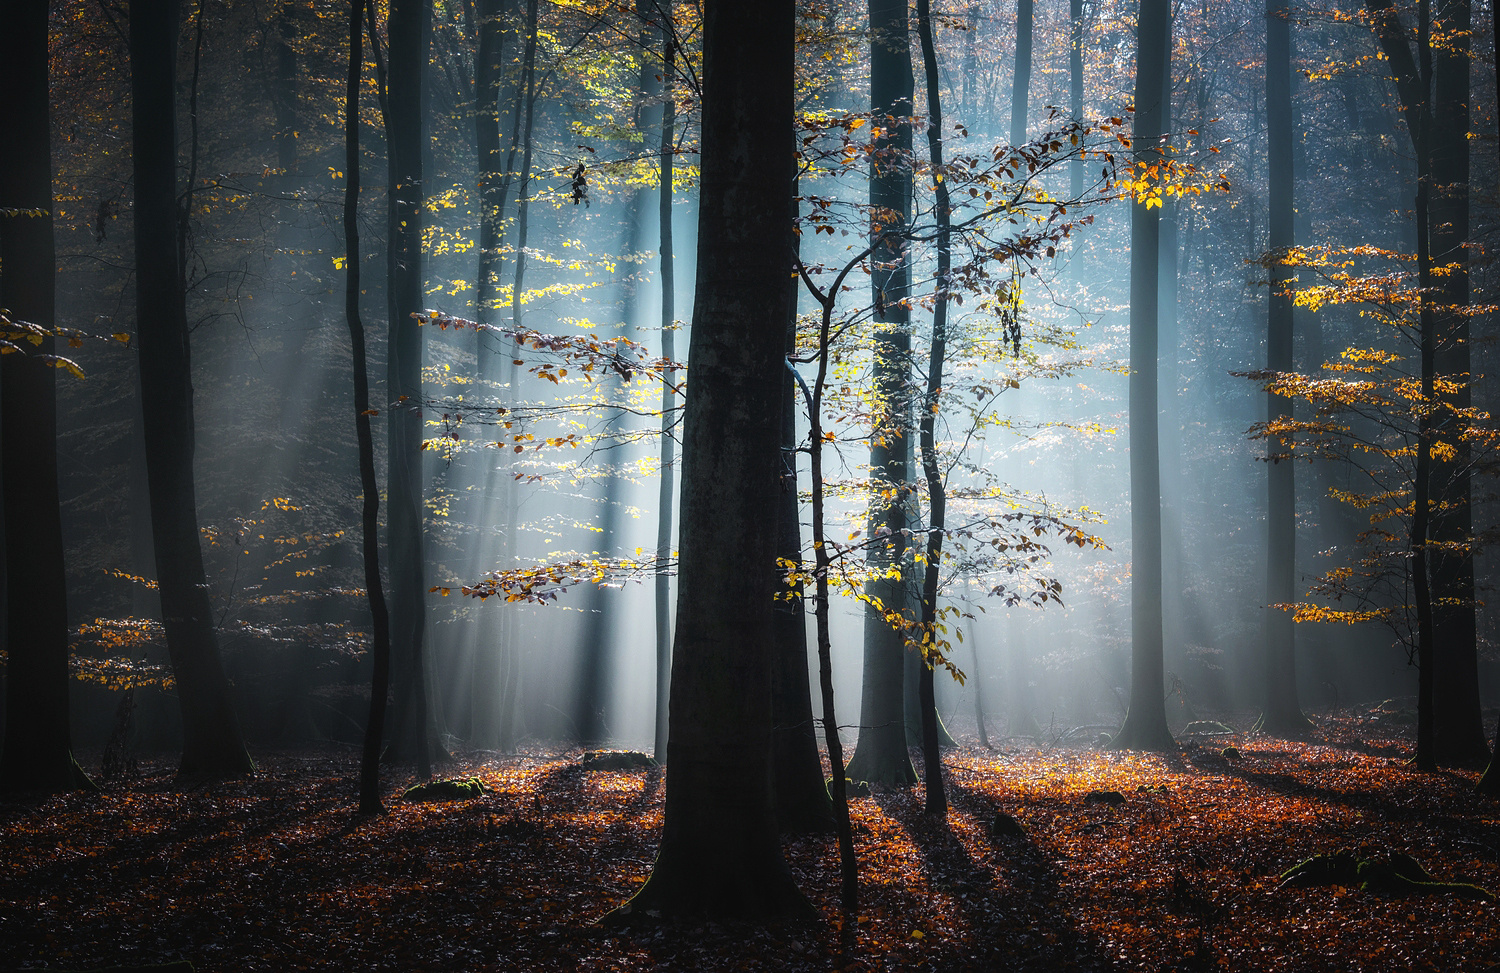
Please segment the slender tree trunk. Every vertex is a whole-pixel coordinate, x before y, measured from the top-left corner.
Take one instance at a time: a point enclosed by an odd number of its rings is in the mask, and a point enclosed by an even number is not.
[[[193,471],[194,425],[189,339],[178,228],[177,139],[175,100],[179,8],[177,0],[156,3],[132,5],[129,16],[132,103],[135,236],[138,313],[138,354],[152,525],[163,617],[182,716],[184,743],[180,774],[192,777],[233,776],[255,769],[241,738],[219,650],[200,547]]]
[[[1129,382],[1132,578],[1132,662],[1130,703],[1125,722],[1112,743],[1116,748],[1167,750],[1174,745],[1166,720],[1164,700],[1160,476],[1158,413],[1158,311],[1159,209],[1138,201],[1132,205],[1131,238],[1130,373]],[[1139,20],[1133,145],[1137,165],[1152,166],[1160,157],[1159,141],[1163,131],[1163,95],[1167,56],[1167,0],[1141,0]]]
[[[969,630],[969,640],[973,658],[972,667],[972,675],[975,715],[980,745],[986,749],[991,747],[987,731],[981,668],[979,651],[974,627],[971,623]]]
[[[430,777],[432,759],[424,653],[426,603],[425,545],[422,506],[422,394],[423,334],[412,315],[422,309],[423,143],[425,136],[422,90],[429,49],[431,0],[393,0],[389,20],[388,104],[387,135],[389,203],[388,282],[388,352],[387,381],[392,402],[388,425],[388,539],[392,592],[391,605],[392,649],[397,681],[392,747],[395,758],[414,760],[421,778]]]
[[[661,467],[658,498],[657,551],[658,569],[654,582],[656,651],[656,690],[654,752],[658,760],[665,760],[668,747],[668,707],[671,659],[671,575],[659,566],[670,560],[672,549],[672,526],[676,492],[674,480],[675,440],[672,434],[675,370],[669,369],[664,376],[661,397]],[[674,41],[670,28],[662,30],[664,99],[662,109],[659,173],[659,199],[661,306],[661,356],[669,362],[675,359],[675,285],[672,217],[674,170],[675,106],[673,87]],[[663,0],[663,16],[670,18],[671,0]]]
[[[371,815],[383,811],[380,793],[379,766],[388,696],[391,649],[389,616],[379,566],[379,490],[375,465],[364,326],[360,315],[361,259],[358,218],[360,186],[359,95],[363,65],[363,0],[350,0],[349,55],[345,102],[346,179],[343,218],[346,246],[345,314],[350,334],[353,357],[354,406],[362,497],[361,538],[367,600],[372,615],[372,683],[370,709],[366,726],[359,787],[359,812]]]
[[[946,492],[935,444],[935,422],[940,403],[946,347],[946,327],[951,261],[950,218],[951,205],[944,170],[941,127],[943,122],[929,0],[917,0],[917,19],[926,78],[928,148],[935,180],[937,239],[937,261],[932,332],[926,390],[922,403],[919,434],[923,469],[928,488],[929,504],[925,576],[922,590],[920,631],[925,653],[937,651],[937,603],[945,522]],[[943,778],[934,685],[935,667],[932,658],[925,658],[921,673],[920,691],[925,800],[924,809],[928,814],[947,815],[947,801]],[[1021,0],[1029,16],[1030,0]]]
[[[1029,93],[1032,71],[1034,0],[1017,0],[1016,47],[1011,106],[1010,140],[1013,146],[1023,145],[1027,140]]]
[[[70,684],[66,582],[57,464],[56,369],[43,357],[54,354],[54,339],[48,336],[34,349],[24,340],[18,342],[26,352],[0,355],[0,414],[5,432],[0,440],[0,486],[3,490],[5,646],[8,653],[5,675],[4,750],[0,760],[0,792],[50,792],[93,787],[71,753],[68,696]],[[14,0],[5,6],[0,48],[0,132],[6,133],[7,149],[0,153],[0,303],[15,321],[51,328],[54,322],[55,281],[48,73],[48,3],[44,0]]]
[[[1082,122],[1084,109],[1084,65],[1083,60],[1084,38],[1084,15],[1083,0],[1070,0],[1070,54],[1069,59],[1070,81],[1070,112],[1074,122]],[[1070,162],[1070,196],[1074,199],[1080,199],[1084,193],[1085,173],[1085,161],[1080,153]]]
[[[1283,737],[1302,737],[1310,728],[1298,701],[1295,650],[1296,628],[1291,611],[1274,607],[1296,601],[1295,580],[1296,495],[1291,436],[1287,435],[1268,440],[1267,570],[1263,652],[1265,704],[1258,726],[1264,732]],[[1294,244],[1294,176],[1290,13],[1286,0],[1267,0],[1266,83],[1269,191],[1269,249],[1273,257],[1284,255]],[[1295,273],[1277,261],[1271,265],[1271,283],[1268,301],[1268,371],[1293,371],[1293,309],[1289,289],[1295,285]],[[1272,393],[1267,396],[1268,421],[1274,424],[1292,420],[1292,400]]]
[[[902,235],[910,222],[912,132],[907,120],[912,114],[913,86],[906,0],[870,0],[872,126],[879,127],[869,188],[876,244],[870,258],[876,323],[874,365],[880,420],[871,437],[868,533],[873,538],[883,530],[887,541],[869,546],[869,567],[876,572],[887,572],[907,562],[907,457],[909,445],[909,269]],[[916,775],[906,746],[904,682],[905,636],[869,602],[864,613],[864,657],[859,740],[846,773],[853,779],[903,786],[915,783]],[[881,577],[866,584],[866,594],[890,613],[904,617],[907,611],[906,579]]]
[[[772,666],[772,758],[773,790],[778,825],[783,833],[827,832],[834,823],[828,788],[824,782],[811,705],[804,586],[800,580],[787,589],[780,583],[775,609],[775,648]],[[797,463],[796,413],[797,379],[790,367],[783,374],[776,564],[792,563],[799,578],[803,569]],[[796,353],[797,288],[790,291],[787,311],[786,354]],[[797,190],[795,174],[790,208],[795,215]],[[800,237],[793,242],[800,252]]]
[[[661,915],[753,919],[812,915],[782,858],[772,804],[770,683],[773,610],[776,501],[787,295],[791,283],[792,228],[788,219],[792,153],[794,5],[790,0],[767,0],[757,4],[709,4],[704,7],[702,165],[698,269],[684,429],[681,530],[681,572],[671,690],[671,722],[662,843],[651,876],[634,898],[612,915],[618,920],[653,911]]]
[[[822,406],[828,378],[831,347],[832,316],[844,278],[856,264],[849,264],[826,292],[815,292],[821,306],[818,352],[818,370],[811,396],[803,387],[809,417],[812,535],[814,551],[815,605],[820,686],[825,740],[833,773],[830,779],[831,806],[840,855],[840,904],[846,915],[853,914],[858,907],[858,866],[848,805],[848,778],[838,771],[843,764],[843,749],[836,715],[831,656],[830,579],[831,561],[825,533],[825,489],[823,477],[823,442]]]

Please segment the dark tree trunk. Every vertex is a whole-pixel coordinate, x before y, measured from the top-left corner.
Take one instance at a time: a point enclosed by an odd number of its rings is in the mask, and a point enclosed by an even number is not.
[[[768,0],[757,4],[709,4],[704,7],[702,170],[697,281],[684,430],[680,584],[670,701],[671,717],[663,831],[655,867],[639,893],[613,915],[618,919],[653,911],[661,915],[756,919],[813,914],[783,861],[772,804],[770,756],[775,532],[766,528],[776,522],[787,294],[791,284],[792,229],[788,216],[792,151],[794,4],[789,0]]]
[[[0,355],[0,411],[4,432],[0,442],[0,487],[3,491],[5,646],[8,652],[5,675],[4,748],[0,763],[0,791],[49,793],[93,786],[71,755],[69,717],[69,657],[66,582],[57,465],[56,369],[42,356],[52,356],[55,342],[50,336],[34,349],[24,340],[19,343],[26,352]],[[48,3],[44,0],[17,0],[6,5],[0,44],[0,132],[5,132],[7,148],[0,155],[0,307],[6,307],[13,320],[51,329],[54,315],[54,254],[48,72]]]
[[[179,772],[185,776],[227,776],[252,772],[254,767],[241,738],[219,650],[200,547],[193,469],[194,426],[190,352],[178,228],[177,141],[175,98],[179,6],[175,0],[132,5],[129,16],[132,101],[135,244],[138,311],[138,352],[151,517],[163,618],[182,717],[184,745]]]
[[[1295,654],[1296,628],[1291,611],[1273,607],[1295,602],[1295,481],[1290,436],[1268,439],[1267,578],[1263,652],[1265,705],[1257,727],[1279,737],[1302,737],[1310,728],[1298,701]],[[1284,254],[1294,243],[1294,139],[1291,88],[1291,40],[1287,0],[1267,0],[1266,108],[1268,135],[1269,209],[1269,249],[1273,257]],[[1293,308],[1289,289],[1295,285],[1295,273],[1281,263],[1272,263],[1268,305],[1268,371],[1293,371]],[[1267,396],[1268,422],[1289,422],[1292,417],[1292,400],[1272,393]]]
[[[824,778],[811,705],[804,585],[799,582],[786,591],[778,580],[778,597],[775,603],[774,638],[775,649],[772,664],[772,757],[773,791],[778,826],[783,833],[826,832],[833,827],[833,810]],[[785,369],[783,377],[776,562],[791,561],[799,577],[803,569],[798,485],[796,421],[798,388],[792,369]],[[797,294],[795,287],[788,296],[786,354],[795,353]]]
[[[1451,409],[1469,404],[1469,329],[1466,316],[1452,310],[1468,302],[1466,259],[1462,247],[1468,236],[1468,66],[1466,54],[1432,49],[1429,2],[1419,2],[1415,58],[1405,31],[1393,10],[1368,0],[1366,6],[1395,81],[1418,164],[1416,216],[1419,279],[1424,295],[1421,302],[1422,381],[1425,395],[1431,394],[1439,374],[1463,383],[1461,391],[1442,400]],[[1441,760],[1468,764],[1482,759],[1485,748],[1478,696],[1472,553],[1472,524],[1467,467],[1470,458],[1451,411],[1441,410],[1436,426],[1427,412],[1419,420],[1414,516],[1411,531],[1413,584],[1418,622],[1416,653],[1419,671],[1417,764],[1429,770]],[[1453,462],[1434,461],[1430,446],[1439,438],[1461,451]],[[1468,5],[1455,2],[1442,8],[1452,24],[1468,27]],[[1463,548],[1463,555],[1432,555],[1428,542],[1449,542]],[[1456,266],[1452,273],[1436,276],[1434,264]],[[1453,505],[1451,512],[1432,512],[1435,501]]]
[[[388,24],[387,138],[389,218],[387,263],[388,303],[388,508],[387,539],[391,580],[391,634],[396,696],[391,741],[392,757],[415,762],[421,777],[429,777],[433,752],[424,661],[426,598],[424,526],[422,508],[422,392],[423,336],[413,314],[422,310],[423,143],[425,136],[422,90],[429,49],[431,0],[392,0]]]
[[[882,420],[871,437],[871,496],[867,529],[872,538],[885,528],[887,543],[869,545],[869,565],[876,572],[906,563],[907,459],[909,448],[909,269],[901,236],[910,221],[912,132],[907,120],[912,114],[913,85],[906,0],[870,0],[872,124],[885,133],[874,140],[875,152],[869,188],[876,242],[871,258],[875,313],[875,378]],[[847,771],[851,778],[905,787],[917,780],[906,745],[904,682],[906,639],[880,612],[867,603],[864,615],[864,658],[859,737]],[[892,613],[907,614],[906,580],[882,578],[867,583],[865,592]]]
[[[349,55],[345,105],[346,177],[343,220],[346,242],[346,267],[345,310],[353,354],[354,406],[362,497],[361,539],[367,597],[372,617],[372,684],[370,708],[366,726],[359,787],[359,809],[363,814],[381,813],[379,766],[388,696],[391,648],[389,618],[380,571],[378,521],[379,493],[375,465],[364,326],[360,315],[361,257],[357,215],[360,189],[359,94],[363,64],[363,0],[350,0]]]
[[[947,179],[939,178],[935,184],[935,214],[937,233],[936,273],[932,332],[927,373],[927,385],[920,412],[920,442],[923,472],[928,485],[929,505],[925,576],[922,587],[920,632],[926,646],[936,652],[937,633],[937,604],[945,523],[946,493],[935,444],[935,421],[939,407],[945,360],[949,275],[951,270],[950,203]],[[946,815],[948,809],[940,755],[941,745],[934,687],[935,665],[931,658],[924,659],[920,674],[920,703],[925,800],[924,809],[927,814]],[[938,80],[938,66],[932,30],[929,0],[917,0],[916,8],[926,81],[928,150],[933,171],[941,176],[944,167],[942,145],[942,114]],[[1030,15],[1030,0],[1020,0]],[[1029,70],[1029,37],[1026,63]]]
[[[1130,372],[1129,383],[1132,577],[1132,660],[1130,705],[1123,726],[1112,742],[1116,748],[1167,750],[1174,745],[1166,720],[1164,697],[1160,475],[1158,413],[1158,314],[1159,210],[1139,201],[1132,206],[1131,237]],[[1167,0],[1142,0],[1139,14],[1133,146],[1139,162],[1150,165],[1159,159],[1159,139],[1163,132],[1163,94],[1167,59]]]
[[[659,180],[660,184],[659,204],[661,297],[661,356],[671,362],[675,355],[675,284],[672,221],[674,153],[675,105],[672,85],[675,58],[674,41],[671,30],[662,30],[664,96],[662,110]],[[670,575],[659,567],[654,583],[656,688],[654,753],[660,761],[665,759],[668,743],[668,706],[671,658]],[[675,371],[669,370],[664,377],[661,399],[661,467],[658,498],[657,555],[659,565],[665,563],[671,556],[673,514],[676,497],[673,471],[675,443],[672,433],[672,410],[675,404]],[[661,6],[664,17],[670,18],[671,0],[664,0]]]
[[[1482,719],[1479,683],[1471,471],[1474,456],[1456,415],[1469,409],[1472,401],[1468,263],[1469,221],[1470,41],[1472,15],[1469,0],[1438,0],[1434,13],[1445,40],[1433,50],[1433,110],[1431,134],[1431,258],[1436,268],[1449,268],[1434,283],[1439,287],[1435,374],[1457,380],[1455,391],[1443,397],[1447,409],[1434,433],[1436,440],[1454,445],[1457,455],[1450,461],[1433,459],[1434,513],[1431,536],[1442,553],[1432,558],[1435,639],[1434,678],[1434,751],[1439,764],[1480,765],[1490,756]]]

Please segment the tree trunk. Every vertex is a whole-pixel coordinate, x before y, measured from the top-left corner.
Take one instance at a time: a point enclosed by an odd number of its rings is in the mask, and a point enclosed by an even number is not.
[[[1034,0],[1017,0],[1016,47],[1011,107],[1010,141],[1013,146],[1023,145],[1027,140],[1029,93],[1032,71]]]
[[[611,915],[617,920],[643,914],[749,919],[811,915],[813,910],[796,886],[781,854],[771,796],[771,660],[776,516],[787,289],[791,284],[792,228],[788,219],[792,151],[794,4],[789,0],[768,0],[757,4],[708,4],[704,9],[702,168],[697,283],[684,428],[681,529],[681,572],[671,689],[666,799],[660,849],[650,877],[634,898]]]
[[[798,487],[796,417],[797,379],[789,367],[783,373],[777,533],[778,595],[775,605],[774,638],[775,649],[772,664],[772,757],[773,791],[778,826],[783,833],[823,833],[833,828],[833,811],[818,749],[811,702],[804,586],[799,580],[788,591],[780,582],[781,562],[792,562],[799,577],[803,569]],[[795,287],[789,294],[785,353],[795,353],[797,294]],[[791,203],[794,208],[797,192],[794,187]],[[793,242],[800,250],[800,237]]]
[[[951,271],[950,202],[947,180],[943,178],[942,113],[929,0],[917,0],[916,8],[926,81],[928,150],[935,178],[937,245],[933,322],[927,374],[927,385],[920,412],[920,443],[923,469],[929,496],[925,575],[922,590],[920,631],[926,656],[937,650],[937,604],[945,523],[946,493],[935,444],[935,420],[939,409],[945,359],[949,276]],[[947,815],[947,801],[942,769],[934,684],[935,666],[932,657],[924,658],[920,676],[920,700],[925,799],[924,809],[927,814]],[[1029,19],[1031,0],[1021,0]],[[1027,66],[1029,70],[1029,22],[1028,18]]]
[[[378,519],[379,493],[375,465],[364,326],[360,315],[361,257],[357,215],[360,189],[359,94],[363,64],[363,0],[350,0],[349,57],[345,104],[346,180],[343,216],[346,245],[345,313],[351,339],[353,358],[354,405],[362,496],[361,540],[367,598],[372,618],[372,684],[369,714],[366,725],[359,788],[359,812],[372,815],[383,810],[380,794],[379,767],[387,704],[391,650],[389,616],[380,572]]]
[[[1257,726],[1264,732],[1281,737],[1303,737],[1310,728],[1298,701],[1295,655],[1296,628],[1291,611],[1273,607],[1295,602],[1295,547],[1296,525],[1294,463],[1291,458],[1292,441],[1289,435],[1268,440],[1267,572],[1263,654],[1265,685],[1264,708]],[[1289,10],[1286,0],[1267,0],[1266,85],[1269,192],[1269,249],[1274,258],[1285,254],[1294,244],[1294,141],[1291,87],[1291,46]],[[1272,264],[1268,310],[1268,371],[1283,372],[1293,371],[1293,308],[1289,289],[1295,286],[1295,273],[1278,262]],[[1267,400],[1269,422],[1292,420],[1292,399],[1268,393]]]
[[[391,580],[391,634],[396,693],[391,744],[394,759],[415,761],[420,778],[430,777],[432,754],[424,660],[426,597],[425,547],[422,502],[422,392],[423,336],[413,314],[423,309],[421,236],[423,223],[423,79],[428,59],[431,11],[430,0],[392,0],[388,24],[389,34],[387,146],[389,215],[387,265],[388,287],[388,348],[387,381],[391,401],[388,422],[388,546]]]
[[[1132,204],[1129,405],[1130,424],[1132,648],[1131,695],[1127,716],[1112,745],[1117,748],[1166,750],[1175,746],[1166,722],[1164,699],[1160,476],[1158,413],[1158,312],[1159,210],[1142,202]],[[1133,144],[1137,165],[1153,165],[1160,157],[1159,140],[1162,134],[1164,77],[1167,67],[1167,0],[1141,0],[1139,20]]]
[[[5,675],[4,750],[0,762],[0,791],[49,793],[93,786],[74,759],[70,747],[67,594],[57,464],[56,369],[43,357],[54,353],[54,338],[48,337],[35,349],[22,340],[23,352],[0,355],[0,414],[5,432],[0,440],[0,487],[3,491],[5,645],[8,655]],[[0,39],[0,132],[6,133],[7,150],[0,154],[0,306],[7,308],[13,320],[51,328],[54,320],[54,252],[48,70],[48,3],[44,0],[18,0],[6,6],[5,29]]]
[[[193,469],[194,427],[189,338],[178,231],[177,138],[175,99],[179,7],[176,0],[157,3],[132,5],[129,16],[132,103],[135,240],[138,312],[138,355],[152,526],[163,618],[182,717],[184,744],[179,774],[191,777],[234,776],[255,769],[241,738],[219,650],[200,547]]]
[[[1473,454],[1457,416],[1470,408],[1472,400],[1468,261],[1469,221],[1470,39],[1472,16],[1469,0],[1439,0],[1434,11],[1445,40],[1434,49],[1431,148],[1431,258],[1436,268],[1449,267],[1435,282],[1439,292],[1435,373],[1457,382],[1453,393],[1443,396],[1445,406],[1434,438],[1456,447],[1453,460],[1433,459],[1434,512],[1431,535],[1440,553],[1431,559],[1436,653],[1434,660],[1434,747],[1437,760],[1442,764],[1483,765],[1489,754],[1482,718],[1479,682],[1471,474]]]
[[[480,211],[478,261],[476,271],[475,320],[484,326],[493,324],[498,309],[506,182],[509,177],[502,155],[502,124],[501,93],[504,83],[507,26],[514,0],[476,0],[475,87],[476,91],[475,138]],[[505,620],[516,608],[502,601],[477,606],[470,686],[470,745],[486,750],[500,747],[504,738],[506,665],[515,647],[504,638]],[[474,470],[474,539],[468,564],[472,579],[498,566],[494,564],[496,528],[492,525],[503,518],[503,501],[496,496],[511,489],[497,458],[505,453],[476,446],[478,457],[469,464]],[[504,363],[510,360],[503,336],[481,328],[476,335],[475,371],[479,389],[492,390],[498,386]]]
[[[886,572],[907,562],[906,509],[909,396],[909,270],[901,235],[909,224],[912,183],[910,164],[913,85],[906,0],[870,0],[872,126],[878,127],[869,191],[877,243],[871,257],[876,326],[874,358],[875,379],[881,419],[872,434],[870,460],[871,496],[867,528],[872,539],[884,529],[886,542],[869,546],[869,568]],[[853,779],[906,787],[917,779],[906,747],[904,682],[905,638],[879,611],[867,602],[864,614],[864,657],[859,736],[847,773]],[[891,613],[907,615],[905,579],[884,577],[868,582],[865,593]]]
[[[658,760],[665,760],[668,744],[668,705],[671,661],[670,574],[660,566],[671,557],[673,512],[676,498],[673,467],[676,440],[672,436],[675,370],[668,370],[664,376],[661,397],[661,467],[658,498],[657,550],[658,570],[654,580],[656,689],[654,751]],[[661,356],[670,363],[675,358],[675,285],[672,216],[674,169],[675,110],[673,83],[675,52],[672,31],[662,30],[664,100],[662,110],[659,174],[659,250],[661,289]],[[664,17],[670,21],[671,0],[664,0],[660,5]]]
[[[1083,50],[1084,46],[1084,17],[1083,0],[1070,0],[1070,55],[1069,59],[1070,81],[1070,114],[1075,123],[1083,120],[1084,80]],[[1083,196],[1085,177],[1085,160],[1080,152],[1070,163],[1070,198],[1079,199]]]

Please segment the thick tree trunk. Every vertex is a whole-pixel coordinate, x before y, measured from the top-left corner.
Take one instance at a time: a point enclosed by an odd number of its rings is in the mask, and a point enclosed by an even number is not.
[[[52,355],[55,341],[49,337],[34,349],[22,340],[26,352],[0,355],[0,411],[4,432],[0,442],[0,484],[4,500],[5,673],[4,748],[0,761],[0,791],[47,793],[93,786],[71,755],[69,719],[69,657],[65,567],[57,465],[56,368],[39,357]],[[48,71],[48,3],[44,0],[15,0],[6,4],[0,46],[0,131],[5,133],[8,148],[0,154],[0,304],[14,320],[49,328],[53,325],[55,264],[53,234]]]
[[[1282,737],[1301,737],[1310,728],[1298,702],[1295,655],[1296,628],[1291,611],[1273,607],[1295,602],[1295,480],[1290,437],[1268,440],[1267,572],[1264,617],[1264,708],[1257,726],[1266,733]],[[1294,243],[1293,116],[1291,90],[1291,40],[1287,0],[1267,0],[1266,106],[1268,133],[1269,209],[1269,250],[1274,255],[1284,254]],[[1295,273],[1278,263],[1272,265],[1268,312],[1268,371],[1289,372],[1293,370],[1293,309],[1289,289],[1295,285]],[[1292,400],[1272,393],[1267,395],[1268,421],[1291,420]]]
[[[428,695],[423,661],[427,588],[422,500],[422,392],[423,336],[413,314],[423,309],[421,236],[423,223],[423,79],[428,58],[431,14],[430,0],[393,0],[389,17],[388,112],[387,127],[389,219],[387,265],[388,289],[388,348],[387,381],[391,401],[388,424],[388,549],[391,579],[391,632],[396,696],[391,741],[392,757],[415,762],[420,777],[429,777],[433,749],[429,734]]]
[[[1433,49],[1433,109],[1431,134],[1431,258],[1436,268],[1449,267],[1436,281],[1440,295],[1435,365],[1436,374],[1458,381],[1455,391],[1443,397],[1448,408],[1435,432],[1436,439],[1454,446],[1457,454],[1451,461],[1433,460],[1434,512],[1431,536],[1443,553],[1431,558],[1436,654],[1434,660],[1434,750],[1440,764],[1481,765],[1489,756],[1479,694],[1477,610],[1473,552],[1474,539],[1471,479],[1472,451],[1454,415],[1471,408],[1471,355],[1468,264],[1469,220],[1470,40],[1472,17],[1469,0],[1439,0],[1433,11],[1445,40]]]
[[[871,256],[876,325],[875,344],[875,379],[882,417],[872,435],[870,461],[871,495],[867,531],[872,538],[884,529],[887,541],[869,546],[870,569],[883,572],[906,563],[907,457],[909,449],[909,269],[900,235],[909,224],[912,187],[910,163],[913,86],[906,0],[870,0],[872,126],[879,127],[870,182],[870,201],[879,228],[871,227],[878,242]],[[878,610],[867,604],[864,614],[864,658],[859,737],[847,773],[852,778],[905,787],[917,779],[906,747],[904,681],[906,639]],[[892,613],[907,614],[906,580],[884,577],[868,582],[865,592]]]
[[[771,666],[773,611],[776,506],[787,291],[791,284],[792,228],[788,219],[792,152],[794,5],[790,0],[769,0],[756,4],[708,4],[704,9],[702,171],[697,283],[684,428],[681,529],[681,572],[671,690],[671,720],[662,839],[652,875],[636,896],[613,914],[617,920],[643,914],[761,919],[812,914],[782,858],[771,796]]]
[[[1131,238],[1130,371],[1129,383],[1132,577],[1132,655],[1130,704],[1123,726],[1112,742],[1116,748],[1167,750],[1174,745],[1167,726],[1164,701],[1160,476],[1158,413],[1158,310],[1159,210],[1139,201],[1132,205]],[[1133,143],[1138,165],[1152,165],[1159,157],[1159,139],[1162,134],[1164,77],[1167,67],[1167,0],[1141,0],[1137,35],[1138,43]]]
[[[223,776],[247,773],[255,769],[241,739],[219,650],[200,547],[193,469],[194,425],[189,340],[178,233],[177,138],[175,98],[179,6],[176,0],[132,5],[129,16],[132,105],[135,239],[138,312],[138,351],[151,516],[163,617],[182,717],[184,744],[180,773],[185,776]]]

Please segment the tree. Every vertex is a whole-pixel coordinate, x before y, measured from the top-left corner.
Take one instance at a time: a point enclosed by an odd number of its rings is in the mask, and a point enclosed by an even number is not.
[[[901,573],[908,557],[906,539],[908,491],[910,330],[909,271],[903,234],[910,221],[913,78],[911,68],[908,13],[905,0],[869,0],[872,126],[881,132],[873,141],[870,183],[871,233],[876,245],[871,257],[871,281],[877,326],[875,338],[875,392],[883,413],[871,434],[869,532],[873,538],[883,532],[887,542],[869,546],[868,555],[874,578],[868,583],[864,625],[864,656],[859,738],[847,771],[850,778],[903,786],[917,780],[906,745],[904,681],[905,651],[904,635],[890,624],[882,611],[905,614],[907,584]]]
[[[636,896],[611,915],[617,920],[642,913],[754,918],[812,914],[782,859],[770,794],[770,687],[775,540],[776,513],[786,309],[791,276],[792,231],[787,212],[791,189],[794,5],[788,0],[754,4],[709,4],[704,9],[702,167],[697,283],[689,356],[690,382],[685,403],[680,532],[681,567],[671,688],[665,813],[660,848],[651,875]]]
[[[1296,624],[1287,607],[1295,600],[1295,466],[1285,440],[1268,442],[1267,579],[1263,656],[1265,685],[1264,708],[1257,726],[1271,735],[1296,737],[1305,734],[1309,725],[1298,703],[1295,654]],[[1294,197],[1290,14],[1285,0],[1267,0],[1266,95],[1269,187],[1269,242],[1271,254],[1287,253],[1294,244],[1293,225]],[[1293,368],[1293,273],[1283,262],[1272,260],[1268,315],[1268,371],[1289,373]],[[1291,401],[1275,395],[1267,395],[1269,422],[1291,419]]]
[[[1166,721],[1164,698],[1160,476],[1158,414],[1158,274],[1161,196],[1148,195],[1133,202],[1131,220],[1129,431],[1130,456],[1132,649],[1130,703],[1124,723],[1111,744],[1117,748],[1164,750],[1174,746]],[[1163,0],[1142,0],[1138,19],[1133,146],[1136,178],[1152,178],[1161,158],[1164,77],[1167,65],[1167,3]]]
[[[0,302],[13,320],[0,319],[0,411],[5,431],[0,443],[0,488],[3,492],[6,674],[4,751],[0,759],[0,789],[9,792],[53,792],[94,786],[74,760],[70,745],[67,591],[57,466],[57,405],[53,326],[55,269],[48,71],[48,4],[43,0],[11,0],[0,12],[6,30],[0,38],[0,132],[7,133],[8,148],[0,157]],[[12,326],[31,334],[12,337]]]
[[[380,571],[378,522],[379,496],[372,434],[365,333],[360,313],[361,259],[358,224],[358,203],[360,190],[359,95],[363,65],[363,9],[367,0],[350,0],[349,55],[345,103],[346,175],[343,221],[346,246],[345,312],[351,340],[353,363],[354,406],[362,497],[361,538],[366,594],[372,618],[372,676],[370,708],[366,726],[359,787],[359,809],[365,815],[382,811],[379,781],[379,768],[389,685],[391,648],[389,615]]]
[[[386,87],[389,221],[387,258],[388,342],[387,385],[391,402],[388,421],[388,511],[387,540],[391,574],[391,638],[397,684],[392,746],[394,753],[417,764],[419,776],[429,777],[432,756],[424,660],[426,596],[423,512],[421,373],[424,355],[422,333],[413,315],[423,308],[422,234],[423,218],[423,74],[428,61],[431,15],[431,0],[393,0],[389,17],[389,55]]]
[[[131,73],[138,356],[152,528],[163,621],[176,682],[183,727],[183,751],[179,774],[189,777],[239,775],[255,769],[242,741],[220,654],[201,551],[193,467],[194,416],[184,272],[188,207],[179,207],[177,171],[176,76],[179,3],[175,0],[132,5],[128,16]]]
[[[674,185],[675,94],[672,86],[675,66],[675,36],[671,28],[671,1],[662,0],[660,7],[665,22],[662,34],[663,90],[659,156],[659,248],[661,295],[661,357],[669,362],[675,359],[675,284],[672,216]],[[658,571],[654,584],[656,692],[653,753],[663,759],[667,748],[671,653],[670,576],[664,571]],[[673,514],[676,497],[673,469],[675,444],[671,429],[674,402],[673,373],[670,368],[664,377],[661,395],[661,468],[658,497],[657,558],[662,564],[670,558]]]
[[[922,584],[920,629],[924,659],[920,675],[920,707],[925,797],[924,810],[929,814],[947,815],[947,801],[942,772],[934,680],[935,662],[925,656],[937,650],[937,603],[945,521],[946,491],[937,455],[935,425],[940,405],[947,336],[947,316],[952,263],[949,189],[943,162],[941,126],[942,120],[937,61],[928,0],[917,0],[918,29],[926,78],[927,115],[926,132],[934,180],[937,260],[932,331],[928,364],[926,393],[921,401],[919,432],[923,471],[928,487],[929,509],[924,579]],[[1030,0],[1021,0],[1027,11],[1027,66],[1029,70],[1029,28]],[[1024,106],[1019,123],[1024,129]]]

